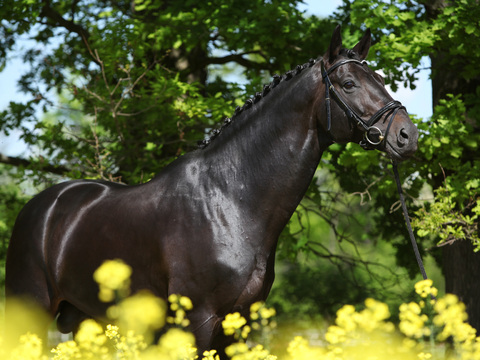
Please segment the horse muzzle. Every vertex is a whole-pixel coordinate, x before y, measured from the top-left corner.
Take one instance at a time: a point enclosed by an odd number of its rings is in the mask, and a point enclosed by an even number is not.
[[[418,145],[418,139],[419,135],[417,127],[409,121],[403,121],[396,126],[392,129],[390,134],[385,140],[385,150],[390,157],[394,160],[398,161],[402,161],[407,159],[411,157],[417,151]]]

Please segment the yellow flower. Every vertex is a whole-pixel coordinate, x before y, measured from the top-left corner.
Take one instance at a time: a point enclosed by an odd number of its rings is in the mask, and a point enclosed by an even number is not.
[[[100,360],[108,358],[109,349],[108,351],[107,338],[102,327],[94,319],[87,319],[81,323],[78,331],[75,337],[75,342],[76,342],[80,352],[79,358],[84,359],[96,359]]]
[[[240,336],[243,339],[247,339],[248,336],[251,331],[251,327],[247,325],[245,326],[243,326]]]
[[[354,318],[354,314],[356,314],[355,308],[351,305],[345,305],[337,311],[337,316],[336,321],[335,321],[338,326],[348,332],[355,330],[357,326],[357,324]]]
[[[324,357],[325,353],[324,349],[310,347],[307,340],[300,336],[295,336],[293,340],[289,343],[287,348],[287,352],[289,356],[289,359],[293,360],[326,359],[331,359],[327,357]]]
[[[444,298],[438,299],[434,306],[434,309],[437,313],[433,320],[434,324],[443,328],[441,332],[438,336],[438,340],[442,341],[448,339],[451,335],[453,338],[455,343],[471,343],[476,337],[476,330],[469,325],[466,321],[468,317],[465,310],[465,305],[457,299],[456,295],[448,294]]]
[[[428,295],[437,296],[438,292],[436,288],[432,286],[434,282],[430,279],[426,279],[418,282],[415,285],[415,290],[417,294],[419,294],[422,298],[426,298]]]
[[[264,302],[260,301],[253,303],[250,307],[250,312],[252,313],[256,313],[264,306]]]
[[[162,299],[158,298],[145,290],[123,300],[119,305],[108,308],[107,314],[111,319],[115,319],[120,329],[123,331],[133,330],[136,334],[151,335],[151,332],[161,328],[165,323],[166,307],[165,303]]]
[[[367,298],[365,301],[366,308],[370,310],[370,313],[376,321],[382,321],[389,318],[390,317],[390,313],[387,304],[380,302],[370,298]]]
[[[122,261],[117,259],[118,260],[106,260],[94,273],[94,279],[99,285],[100,290],[99,293],[99,299],[104,302],[109,302],[115,300],[115,294],[116,292],[122,297],[128,296],[130,284],[130,278],[132,271],[131,267],[126,264]]]
[[[241,355],[247,353],[249,350],[248,345],[244,343],[235,343],[231,345],[230,344],[227,348],[226,346],[225,352],[229,357],[233,359],[235,355],[236,356]]]
[[[167,323],[179,325],[183,327],[187,327],[191,322],[186,318],[186,311],[191,310],[193,307],[191,300],[187,297],[176,294],[171,294],[168,298],[170,305],[170,309],[175,312],[175,317],[169,316],[167,319]]]
[[[161,356],[156,357],[162,359],[192,359],[196,358],[195,340],[194,336],[190,333],[178,328],[172,328],[160,338],[157,349],[161,355]]]
[[[421,360],[427,360],[432,358],[432,354],[427,352],[428,353],[422,352],[418,354],[418,358]]]
[[[222,321],[222,325],[224,330],[225,335],[229,336],[235,334],[236,330],[239,329],[247,323],[246,319],[245,318],[241,316],[239,312],[235,312],[235,313],[226,315],[225,320]]]
[[[181,296],[179,300],[180,305],[186,310],[191,310],[193,309],[193,305],[191,300],[187,297],[185,296]]]
[[[430,329],[427,327],[425,327],[425,323],[428,319],[427,315],[421,313],[421,309],[420,305],[414,302],[411,302],[407,304],[403,303],[400,307],[400,312],[399,317],[400,321],[399,328],[402,333],[409,337],[419,338],[430,335]]]
[[[268,319],[276,315],[276,313],[275,309],[272,308],[262,307],[259,312],[260,316],[264,319]]]
[[[13,349],[10,355],[10,360],[47,360],[47,357],[43,355],[43,351],[42,342],[40,338],[35,334],[28,332],[20,337],[18,346]]]
[[[107,331],[106,329],[105,334],[109,339],[113,339],[118,337],[119,335],[119,330],[118,326],[113,325],[109,324],[108,326],[107,324]]]
[[[339,343],[343,343],[346,339],[346,337],[347,331],[343,328],[338,326],[332,325],[333,326],[329,326],[325,335],[325,340],[330,344],[334,345]]]
[[[81,358],[81,354],[76,342],[71,340],[72,341],[68,341],[58,344],[51,352],[56,355],[53,358],[53,360],[74,359],[79,359]]]
[[[180,295],[176,294],[172,294],[168,296],[168,301],[170,305],[170,309],[173,311],[177,311],[179,308],[179,301]]]
[[[216,350],[211,350],[209,351],[204,351],[202,360],[220,360],[219,355],[218,355]]]
[[[92,344],[96,344],[101,346],[105,344],[107,339],[104,334],[102,326],[98,324],[95,320],[91,319],[87,319],[81,323],[78,331],[75,337],[75,341],[81,346],[84,345],[88,347]]]

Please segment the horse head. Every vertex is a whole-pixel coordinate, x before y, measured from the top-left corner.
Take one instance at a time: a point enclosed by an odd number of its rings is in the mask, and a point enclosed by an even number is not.
[[[418,132],[401,103],[393,99],[386,89],[383,77],[369,68],[365,61],[370,47],[371,39],[370,30],[367,30],[363,37],[352,50],[343,49],[340,28],[338,25],[333,34],[329,48],[325,55],[320,59],[323,84],[325,88],[325,109],[318,109],[318,116],[321,126],[327,133],[331,140],[340,143],[357,142],[366,149],[377,149],[386,152],[394,161],[402,161],[413,155],[417,148]]]

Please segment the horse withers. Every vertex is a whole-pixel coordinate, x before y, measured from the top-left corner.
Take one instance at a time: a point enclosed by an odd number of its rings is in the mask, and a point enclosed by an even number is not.
[[[121,259],[133,268],[131,286],[133,292],[145,289],[164,299],[174,293],[188,296],[195,307],[188,315],[199,352],[212,348],[221,349],[230,341],[222,334],[221,323],[226,314],[237,311],[248,318],[251,303],[266,299],[274,279],[274,263],[277,240],[308,188],[324,150],[332,143],[359,142],[366,148],[384,151],[395,161],[407,159],[416,151],[418,134],[405,109],[388,94],[381,76],[372,71],[364,62],[370,48],[370,31],[350,51],[342,47],[340,28],[336,27],[327,53],[275,79],[234,114],[213,138],[203,142],[201,148],[178,158],[147,183],[135,186],[127,186],[102,181],[82,180],[63,182],[40,193],[27,203],[18,216],[9,245],[6,268],[6,290],[8,296],[25,296],[31,298],[54,318],[62,332],[74,331],[84,318],[102,318],[109,305],[98,300],[98,287],[91,274],[107,259]]]

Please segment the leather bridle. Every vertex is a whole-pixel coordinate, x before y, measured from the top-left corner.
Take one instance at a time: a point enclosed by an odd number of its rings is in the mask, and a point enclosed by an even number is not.
[[[348,63],[355,63],[363,66],[367,62],[354,59],[347,59],[336,63],[328,69],[325,69],[325,65],[322,58],[321,63],[322,76],[326,87],[325,98],[326,102],[327,122],[327,132],[331,137],[331,118],[330,99],[333,98],[339,107],[343,109],[349,120],[354,122],[359,125],[364,129],[364,138],[359,144],[365,149],[377,149],[384,141],[386,142],[387,136],[392,123],[398,111],[405,108],[400,102],[394,100],[388,103],[374,114],[370,119],[366,121],[351,108],[340,96],[331,82],[328,75],[332,73],[337,68]],[[386,120],[390,117],[385,133],[375,125],[384,115]]]

